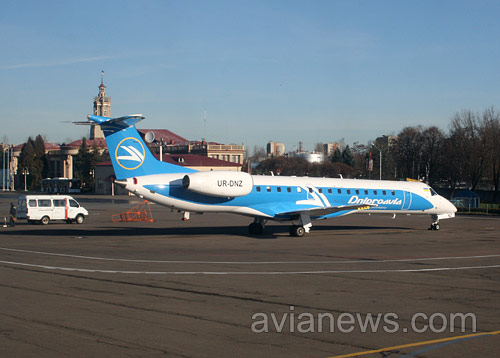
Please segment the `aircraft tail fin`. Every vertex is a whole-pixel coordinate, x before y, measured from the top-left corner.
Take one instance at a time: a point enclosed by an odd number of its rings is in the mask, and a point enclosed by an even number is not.
[[[116,178],[119,180],[139,176],[155,174],[176,173],[187,173],[194,172],[195,170],[172,164],[159,161],[154,157],[141,137],[134,125],[145,118],[139,114],[115,118],[111,118],[93,115],[88,115],[89,123],[100,125],[105,137]]]

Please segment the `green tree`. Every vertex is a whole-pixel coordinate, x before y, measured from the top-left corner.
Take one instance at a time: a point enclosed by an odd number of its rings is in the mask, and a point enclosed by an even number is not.
[[[78,152],[74,158],[74,176],[82,181],[82,189],[85,191],[93,191],[95,182],[94,175],[94,168],[96,163],[110,160],[108,151],[103,151],[101,154],[95,142],[90,149],[87,143],[87,139],[83,136],[82,142],[79,148]]]
[[[81,180],[83,190],[88,191],[92,190],[94,183],[94,179],[92,174],[93,166],[93,155],[90,151],[87,145],[87,141],[85,137],[83,137],[82,142],[79,148],[78,152],[74,158],[74,176]]]
[[[28,188],[31,188],[32,174],[35,170],[35,166],[34,164],[35,158],[34,141],[30,136],[27,141],[23,146],[20,153],[18,164],[18,173],[22,173],[26,168],[30,174],[26,179]]]
[[[38,173],[39,178],[36,178],[37,187],[41,183],[41,179],[48,177],[48,161],[47,156],[45,150],[45,141],[41,135],[37,135],[34,142],[35,160],[38,169],[37,173]]]
[[[351,150],[348,144],[343,151],[341,156],[342,162],[352,167],[354,167],[354,158]]]
[[[331,160],[333,163],[337,163],[342,162],[342,154],[339,148],[337,147],[333,153]]]
[[[45,152],[45,145],[42,136],[38,135],[34,141],[30,136],[26,142],[22,147],[18,163],[18,173],[22,173],[25,168],[29,171],[29,175],[27,178],[27,184],[30,189],[36,189],[40,188],[42,178],[47,171],[47,160]]]

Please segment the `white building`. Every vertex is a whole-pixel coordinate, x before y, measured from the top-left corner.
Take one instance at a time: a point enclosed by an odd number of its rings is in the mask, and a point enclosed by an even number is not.
[[[323,161],[323,153],[309,152],[299,152],[294,155],[297,157],[303,158],[306,160],[310,163],[322,163]]]

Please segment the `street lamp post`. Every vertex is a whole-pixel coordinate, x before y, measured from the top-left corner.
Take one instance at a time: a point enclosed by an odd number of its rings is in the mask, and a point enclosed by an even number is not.
[[[380,160],[379,161],[379,180],[383,179],[382,178],[382,150],[378,148],[375,144],[372,143],[372,146],[379,151],[379,156]]]
[[[89,174],[92,178],[92,183],[94,187],[93,190],[95,193],[96,189],[96,184],[94,179],[95,177],[95,171],[94,167],[91,167],[89,171]]]
[[[11,177],[11,164],[13,155],[11,145],[3,143],[2,146],[2,156],[3,154],[2,161],[3,165],[2,170],[3,168],[2,175],[2,191],[8,191],[13,190],[13,181]],[[7,189],[4,188],[7,186]],[[7,177],[6,179],[6,175],[7,173]],[[6,153],[7,150],[7,155]]]
[[[27,189],[27,175],[29,175],[29,171],[28,168],[23,168],[22,174],[24,175],[24,190],[26,193]]]
[[[2,144],[2,156],[3,154],[2,161],[3,166],[2,169],[2,191],[5,191],[5,166],[6,168],[5,161],[5,151],[4,144]]]

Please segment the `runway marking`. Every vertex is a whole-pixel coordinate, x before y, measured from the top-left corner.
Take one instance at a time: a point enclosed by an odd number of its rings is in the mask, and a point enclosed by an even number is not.
[[[500,265],[473,266],[461,267],[447,267],[433,268],[411,269],[399,269],[377,270],[332,270],[310,271],[251,271],[138,271],[116,270],[86,269],[81,268],[63,267],[43,265],[31,264],[19,262],[4,261],[0,261],[1,264],[31,267],[52,270],[70,271],[92,273],[119,274],[134,274],[157,275],[288,275],[311,274],[327,274],[350,273],[392,273],[415,272],[449,271],[456,270],[466,270],[492,268],[500,268]]]
[[[440,339],[419,342],[408,344],[389,347],[379,349],[348,354],[342,355],[332,356],[328,358],[339,358],[358,357],[364,355],[391,351],[399,349],[407,348],[438,343],[455,341],[456,340],[463,340],[483,336],[500,334],[500,331],[492,331],[490,332],[484,332],[472,334],[465,335],[456,337],[451,337]]]
[[[171,260],[156,260],[134,259],[130,259],[110,258],[87,256],[66,254],[26,250],[0,247],[0,250],[7,251],[27,253],[55,256],[76,258],[93,260],[125,262],[150,263],[188,264],[232,264],[252,265],[273,264],[277,265],[282,264],[339,264],[362,263],[377,263],[400,262],[426,261],[441,260],[466,259],[476,259],[500,257],[500,254],[468,256],[440,257],[417,258],[395,259],[383,259],[379,260],[375,259],[359,260],[342,260],[344,261],[332,260],[304,261],[244,261],[240,262],[236,261],[193,261]]]

